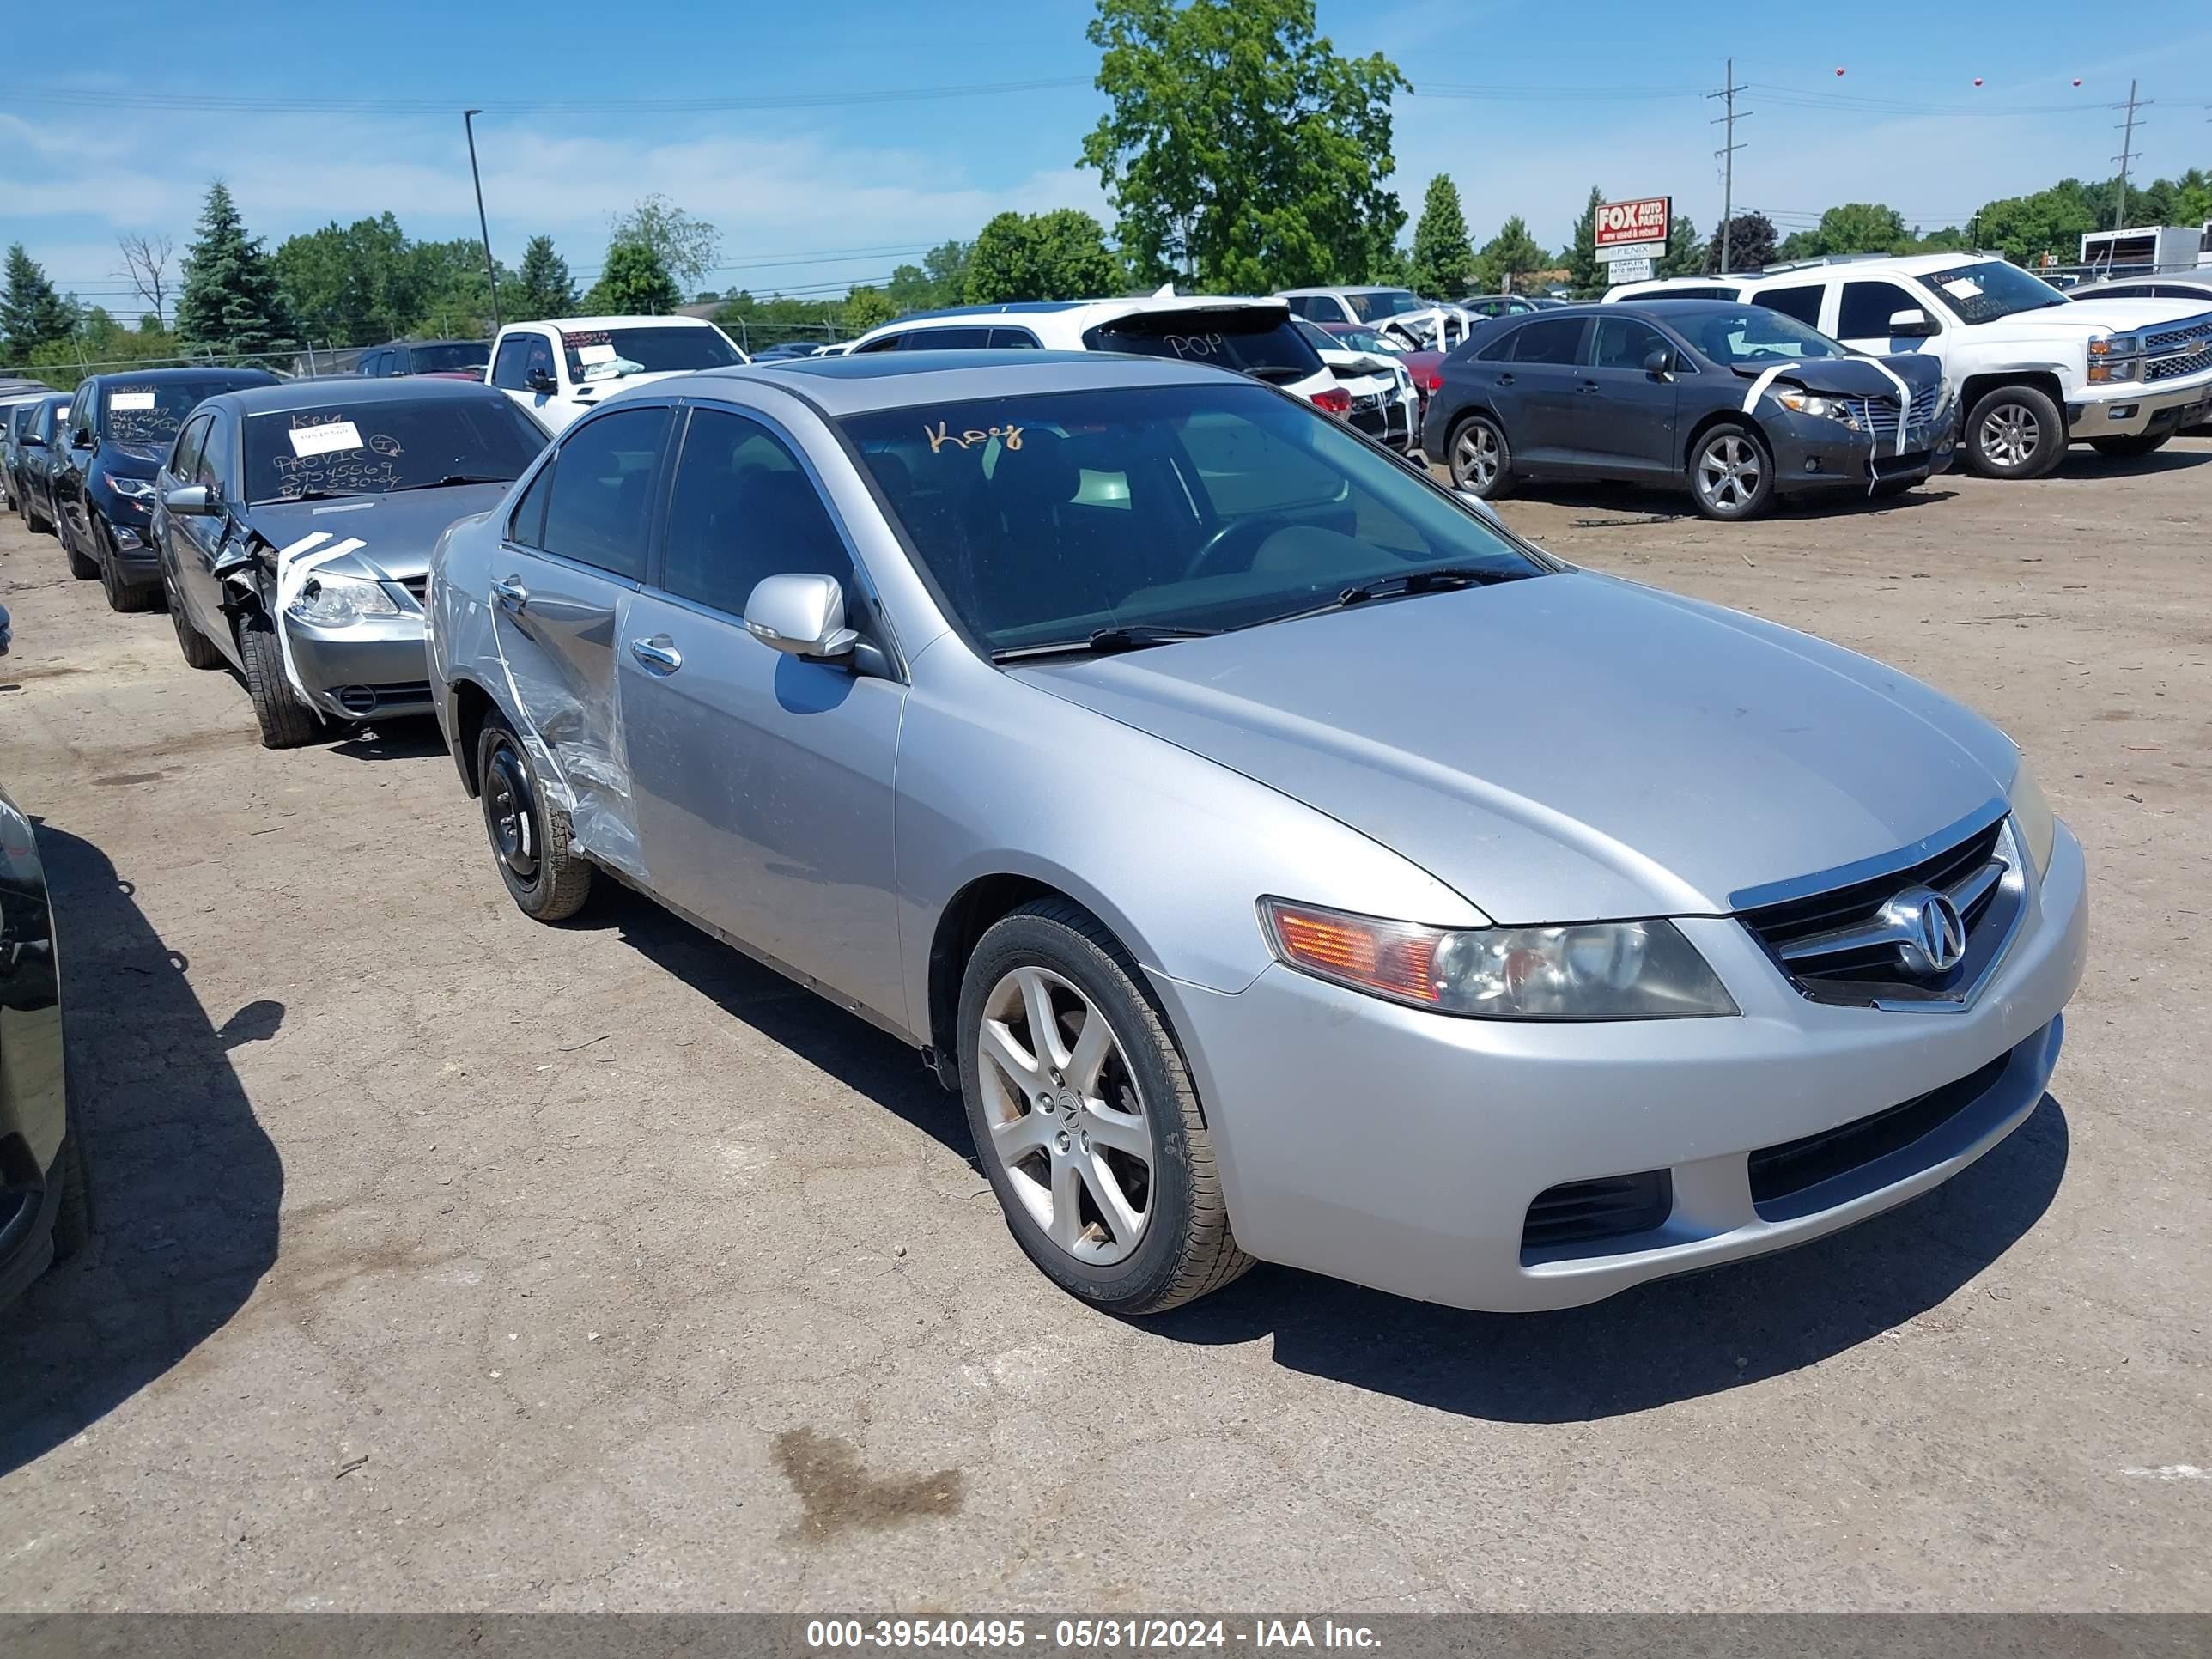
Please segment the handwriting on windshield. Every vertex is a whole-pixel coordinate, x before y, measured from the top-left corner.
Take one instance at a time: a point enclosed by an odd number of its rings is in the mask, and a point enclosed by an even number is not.
[[[1170,349],[1179,358],[1206,358],[1220,355],[1224,349],[1224,341],[1218,332],[1199,335],[1182,335],[1170,334],[1164,337]]]
[[[1007,451],[1021,450],[1023,428],[1017,425],[993,426],[987,428],[970,428],[957,433],[950,431],[946,422],[940,420],[933,430],[925,422],[924,432],[934,455],[948,444],[965,450],[999,438]]]
[[[293,416],[287,435],[295,453],[272,457],[280,498],[295,499],[313,493],[337,495],[383,493],[398,486],[402,479],[392,458],[403,453],[402,445],[388,434],[373,434],[362,438],[356,424],[340,410]]]

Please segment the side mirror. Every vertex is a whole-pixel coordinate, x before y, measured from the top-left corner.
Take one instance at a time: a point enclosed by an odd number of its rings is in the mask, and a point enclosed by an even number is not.
[[[209,486],[199,484],[173,487],[161,496],[161,505],[170,514],[179,516],[211,516],[222,511]]]
[[[16,441],[19,447],[46,447],[46,441],[34,434],[27,431],[19,436]]]
[[[74,449],[90,450],[96,447],[92,434],[87,429],[75,429],[70,434],[70,447]]]
[[[1911,307],[1893,312],[1889,319],[1889,332],[1893,337],[1933,337],[1938,331],[1936,325],[1922,307]]]
[[[859,639],[858,632],[845,626],[842,588],[835,578],[822,574],[787,574],[766,578],[754,587],[744,609],[744,624],[750,634],[774,649],[803,658],[831,658],[849,655]]]
[[[1670,350],[1662,348],[1652,350],[1643,362],[1644,371],[1649,375],[1663,378],[1672,372],[1674,366],[1674,355]]]
[[[538,393],[550,395],[557,392],[557,386],[553,377],[544,368],[532,369],[526,375],[525,383],[526,389]]]

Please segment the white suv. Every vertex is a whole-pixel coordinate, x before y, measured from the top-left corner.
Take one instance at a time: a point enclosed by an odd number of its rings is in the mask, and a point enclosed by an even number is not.
[[[1945,386],[1963,412],[1961,451],[1970,468],[1990,478],[2033,478],[2054,470],[2069,442],[2089,442],[2104,453],[2135,457],[2156,449],[2212,410],[2212,312],[2201,301],[2161,299],[2072,299],[1994,254],[1940,253],[1900,257],[1844,258],[1735,276],[1671,279],[1620,285],[1606,294],[1607,303],[1642,297],[1715,297],[1748,301],[1784,312],[1859,350],[1875,354],[1929,352],[1943,364]]]
[[[1270,382],[1339,416],[1350,416],[1353,400],[1292,325],[1282,299],[1182,296],[1163,293],[1143,298],[1013,302],[961,307],[911,315],[866,332],[850,345],[850,356],[896,349],[957,350],[1027,349],[1131,353],[1212,363]]]
[[[748,357],[714,324],[698,317],[672,316],[597,316],[543,320],[507,325],[497,337],[486,378],[555,434],[602,399],[619,391],[674,374],[746,363]]]

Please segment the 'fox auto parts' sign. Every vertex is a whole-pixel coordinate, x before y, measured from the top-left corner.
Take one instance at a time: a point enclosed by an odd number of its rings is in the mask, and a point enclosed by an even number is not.
[[[1602,204],[1596,208],[1594,232],[1595,248],[1600,259],[1609,264],[1617,260],[1659,257],[1665,253],[1670,227],[1671,198],[1663,197]]]

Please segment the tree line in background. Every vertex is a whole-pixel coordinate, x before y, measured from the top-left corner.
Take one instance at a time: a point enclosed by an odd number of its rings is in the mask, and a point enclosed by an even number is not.
[[[1566,247],[1547,251],[1516,215],[1477,247],[1450,175],[1430,179],[1409,246],[1399,243],[1407,216],[1393,191],[1391,99],[1408,83],[1386,56],[1346,58],[1316,28],[1315,0],[1098,0],[1088,30],[1109,109],[1084,141],[1079,163],[1098,173],[1116,216],[1115,235],[1079,210],[998,214],[969,242],[949,239],[888,278],[834,298],[702,293],[743,342],[854,334],[915,309],[1144,291],[1170,281],[1189,290],[1245,294],[1310,284],[1383,282],[1442,300],[1505,289],[1596,295],[1607,283],[1594,243],[1595,186]],[[433,336],[483,337],[492,323],[492,289],[478,241],[410,240],[392,213],[291,236],[270,251],[247,233],[228,191],[216,181],[173,278],[167,238],[127,235],[118,242],[130,283],[146,308],[135,329],[57,290],[20,244],[9,249],[0,301],[0,359],[66,386],[94,362],[220,355],[270,356]],[[2039,192],[1988,203],[1966,225],[1924,232],[1884,204],[1844,203],[1785,236],[1757,211],[1735,216],[1726,234],[1731,270],[1832,253],[1990,248],[2026,266],[2075,260],[2081,234],[2114,223],[2120,185],[2068,179]],[[547,235],[530,238],[518,270],[497,270],[498,315],[506,321],[586,313],[666,314],[714,269],[721,239],[715,228],[656,194],[613,220],[597,279],[583,293]],[[2212,218],[2212,177],[2194,170],[2128,189],[2129,223],[2197,224]],[[1657,275],[1717,270],[1722,246],[1678,215]]]

